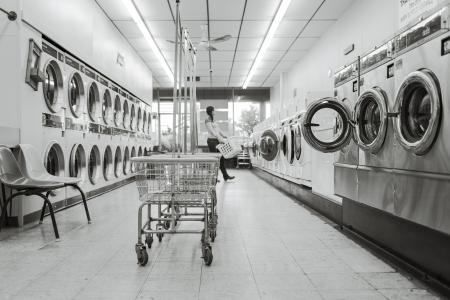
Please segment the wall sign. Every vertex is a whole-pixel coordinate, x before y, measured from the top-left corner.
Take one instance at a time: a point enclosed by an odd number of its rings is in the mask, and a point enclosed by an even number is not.
[[[398,0],[399,8],[399,28],[402,28],[409,24],[414,23],[418,21],[420,16],[425,13],[435,8],[442,0]]]

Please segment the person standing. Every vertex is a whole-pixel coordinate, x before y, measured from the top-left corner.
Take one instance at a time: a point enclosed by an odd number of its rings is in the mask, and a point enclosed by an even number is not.
[[[220,152],[216,147],[219,143],[225,143],[227,137],[222,133],[220,129],[214,121],[214,107],[209,105],[206,109],[207,119],[206,118],[205,123],[208,133],[207,144],[210,152]],[[225,181],[230,180],[235,178],[234,176],[230,176],[227,172],[225,165],[225,158],[221,155],[220,162],[220,169],[222,173],[223,177]]]

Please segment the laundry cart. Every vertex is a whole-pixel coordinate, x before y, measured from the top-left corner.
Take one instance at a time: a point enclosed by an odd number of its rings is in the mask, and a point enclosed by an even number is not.
[[[148,256],[146,245],[151,248],[155,235],[161,243],[165,234],[201,234],[201,243],[203,259],[206,265],[210,265],[213,259],[211,244],[216,236],[217,212],[216,207],[217,201],[215,188],[217,180],[220,156],[213,154],[176,154],[174,155],[156,155],[149,157],[137,157],[132,159],[138,171],[136,175],[136,182],[139,194],[140,205],[138,211],[138,241],[135,247],[138,263],[143,266],[148,262]],[[203,223],[202,229],[178,229],[181,221],[197,221]],[[143,224],[143,210],[146,206],[147,210],[147,220]],[[145,236],[145,244],[142,239]]]

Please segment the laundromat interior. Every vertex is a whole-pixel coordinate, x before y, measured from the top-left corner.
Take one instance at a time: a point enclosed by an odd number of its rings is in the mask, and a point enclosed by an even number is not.
[[[0,299],[341,299],[348,300],[450,299],[450,0],[0,0]]]

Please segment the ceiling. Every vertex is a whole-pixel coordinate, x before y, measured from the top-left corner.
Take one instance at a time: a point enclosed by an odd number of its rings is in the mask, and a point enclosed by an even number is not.
[[[199,43],[201,36],[201,25],[208,23],[208,6],[209,8],[209,23],[211,39],[225,35],[232,35],[230,40],[212,45],[220,51],[208,51],[199,49],[197,56],[197,75],[201,77],[197,87],[241,87],[250,69],[280,2],[276,0],[180,0],[181,25],[188,29],[193,41]],[[280,73],[286,71],[308,51],[339,17],[354,0],[292,0],[290,5],[261,63],[248,87],[271,87],[277,83]],[[101,7],[153,72],[154,87],[168,87],[172,85],[161,66],[143,37],[121,0],[96,0]],[[175,0],[134,0],[156,41],[172,70],[174,62],[174,45],[166,40],[174,40],[175,28],[173,17],[175,13]],[[209,69],[214,70],[210,78]]]

